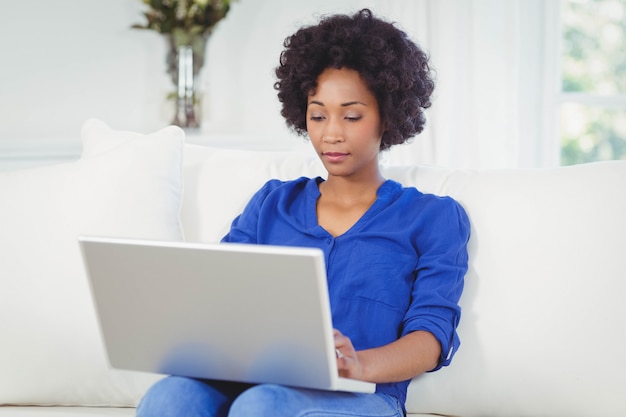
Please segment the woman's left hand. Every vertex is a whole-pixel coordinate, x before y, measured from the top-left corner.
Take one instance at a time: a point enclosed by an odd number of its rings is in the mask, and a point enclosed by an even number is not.
[[[383,383],[403,381],[435,368],[441,355],[441,348],[439,342],[431,333],[424,331],[414,331],[387,345],[375,348],[367,349],[356,352],[350,338],[344,335],[339,330],[334,330],[334,339],[337,356],[338,374],[343,377],[378,383]]]
[[[354,379],[361,379],[363,375],[363,367],[354,348],[350,339],[339,331],[339,330],[334,329],[334,339],[337,356],[338,374],[342,377]]]

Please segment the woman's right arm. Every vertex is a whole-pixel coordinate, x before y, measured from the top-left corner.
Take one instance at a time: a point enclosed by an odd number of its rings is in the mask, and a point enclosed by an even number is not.
[[[270,180],[263,185],[252,197],[248,202],[242,213],[237,216],[231,224],[230,230],[221,240],[222,243],[245,243],[254,244],[258,243],[257,234],[259,218],[259,214],[265,200],[270,192],[279,185],[281,184],[281,181],[275,180]]]

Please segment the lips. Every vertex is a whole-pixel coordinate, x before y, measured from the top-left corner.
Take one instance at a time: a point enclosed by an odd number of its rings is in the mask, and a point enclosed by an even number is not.
[[[323,155],[329,162],[340,162],[344,160],[348,157],[349,153],[333,152],[324,152]]]

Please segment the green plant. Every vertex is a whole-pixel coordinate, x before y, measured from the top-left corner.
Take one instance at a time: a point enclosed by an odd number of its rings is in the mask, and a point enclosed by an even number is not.
[[[232,0],[141,0],[149,8],[143,13],[146,19],[146,24],[134,24],[131,28],[153,30],[162,34],[171,35],[178,45],[190,44],[193,38],[209,36],[217,23],[225,17],[229,11]]]

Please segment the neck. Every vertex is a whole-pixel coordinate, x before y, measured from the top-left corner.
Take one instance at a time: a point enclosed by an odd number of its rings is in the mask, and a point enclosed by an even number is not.
[[[370,175],[366,177],[357,178],[340,176],[335,176],[329,175],[327,180],[323,183],[320,189],[323,194],[344,200],[351,200],[356,201],[366,199],[370,199],[375,196],[378,189],[384,182],[385,180],[380,172],[376,171],[375,175]]]

